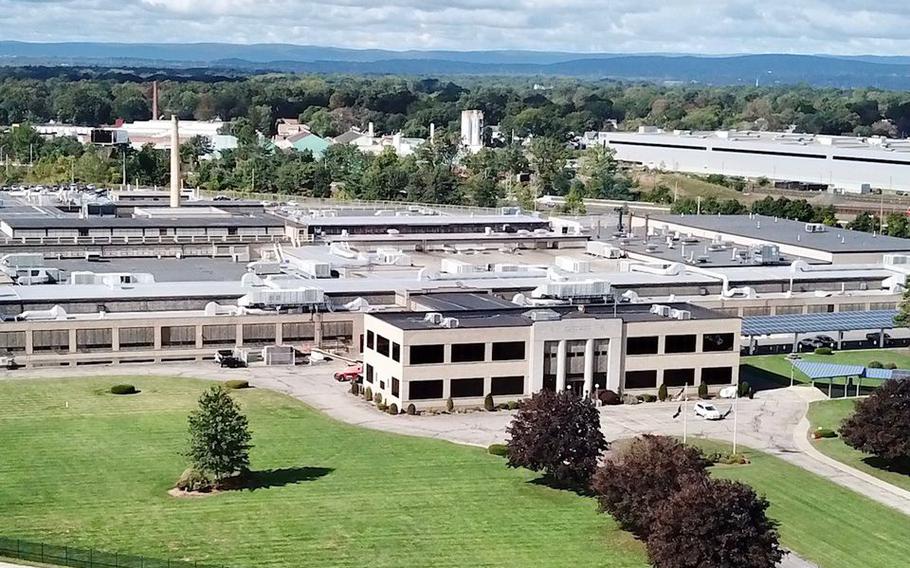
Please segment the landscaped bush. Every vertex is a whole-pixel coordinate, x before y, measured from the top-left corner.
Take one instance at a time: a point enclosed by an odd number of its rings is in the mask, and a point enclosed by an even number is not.
[[[517,401],[510,401],[507,403],[509,411],[510,410],[515,410],[519,408],[519,402]]]
[[[508,410],[509,408],[507,401],[502,403],[498,403],[495,407],[499,410]]]
[[[412,402],[406,408],[406,414],[412,416],[417,414],[417,411],[415,406]]]
[[[183,491],[202,492],[210,492],[213,488],[213,482],[207,474],[194,468],[190,467],[183,472],[177,481],[176,488]]]
[[[602,405],[606,406],[609,405],[618,405],[622,403],[621,399],[617,393],[611,390],[604,390],[599,393],[599,397]]]
[[[815,349],[814,353],[817,355],[831,355],[834,353],[833,352],[832,348],[828,347],[819,347]]]
[[[369,401],[373,399],[373,395],[372,392],[371,387],[367,387],[364,394],[364,398]]]
[[[399,410],[396,404],[395,403],[391,403],[388,407],[388,413],[392,415],[397,415],[399,414]]]
[[[134,385],[126,384],[118,384],[111,387],[110,390],[111,393],[117,395],[123,395],[136,394],[138,391]]]
[[[508,457],[508,446],[505,444],[491,444],[488,448],[488,453],[497,456]]]
[[[898,368],[896,364],[892,362],[891,362],[884,364],[884,368],[887,369],[893,370]]]
[[[668,391],[667,387],[665,383],[661,383],[659,387],[657,396],[660,401],[666,401],[668,398]]]
[[[245,389],[250,387],[249,382],[250,381],[238,379],[234,379],[223,382],[225,387],[232,390]]]
[[[495,402],[491,393],[488,393],[484,398],[484,409],[487,411],[492,411],[496,410]]]
[[[377,405],[383,402],[383,398],[381,394],[381,393],[378,392],[374,394],[373,398],[373,402],[377,404]]]
[[[750,463],[748,459],[742,454],[716,451],[718,452],[713,452],[706,455],[706,459],[712,464],[735,465],[744,465]]]
[[[742,397],[751,396],[751,385],[746,381],[740,381],[738,388],[738,396]]]
[[[814,439],[831,438],[837,438],[837,433],[833,430],[819,427],[811,433]]]
[[[639,397],[642,402],[646,402],[649,403],[654,402],[658,400],[657,396],[656,396],[652,394],[644,394]]]
[[[376,404],[377,409],[382,412],[386,412],[388,410],[388,406],[385,402],[385,401],[380,398],[380,399]],[[379,396],[378,394],[375,396]]]
[[[880,369],[884,367],[884,366],[881,362],[876,360],[871,360],[873,361],[868,362],[867,367],[870,368]]]
[[[707,399],[708,397],[708,387],[706,383],[703,382],[699,384],[698,389],[698,394],[699,398],[703,399]]]
[[[350,390],[351,394],[355,395],[355,396],[359,395],[360,391],[360,386],[356,381],[352,381],[351,384]]]
[[[454,404],[453,399],[450,397],[446,399],[445,403],[445,407],[447,412],[452,412],[454,409]]]

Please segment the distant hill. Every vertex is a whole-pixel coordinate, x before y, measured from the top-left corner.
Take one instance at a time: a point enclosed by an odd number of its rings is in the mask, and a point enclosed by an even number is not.
[[[869,55],[849,57],[773,54],[718,56],[648,54],[644,55],[522,51],[396,51],[372,49],[364,50],[283,44],[259,44],[247,45],[208,43],[185,44],[37,43],[0,41],[0,65],[103,65],[127,67],[210,68],[214,70],[247,72],[270,71],[340,73],[374,73],[428,75],[493,75],[562,76],[730,85],[807,83],[815,86],[854,87],[874,87],[890,89],[910,89],[910,57]]]

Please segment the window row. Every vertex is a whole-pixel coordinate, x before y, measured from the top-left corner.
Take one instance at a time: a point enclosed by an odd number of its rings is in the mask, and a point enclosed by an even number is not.
[[[624,385],[626,389],[652,389],[658,387],[658,370],[653,370],[626,371]],[[701,372],[701,382],[708,385],[727,385],[732,383],[733,377],[733,367],[704,367]],[[685,369],[666,369],[663,373],[663,382],[668,387],[682,387],[686,385],[693,386],[695,377],[695,368]]]
[[[445,349],[443,344],[429,344],[425,345],[411,345],[409,354],[410,356],[409,365],[440,364],[445,362]],[[451,351],[450,362],[454,363],[471,362],[482,362],[487,360],[487,343],[456,343],[451,345]],[[492,361],[524,360],[525,356],[525,341],[515,342],[493,342],[490,350]]]
[[[425,400],[442,399],[444,392],[444,380],[440,379],[410,381],[408,384],[409,400]],[[484,378],[450,379],[449,396],[454,399],[461,398],[479,398],[486,395],[484,387]],[[524,376],[491,377],[490,393],[494,396],[521,395],[525,393],[525,380]]]
[[[697,334],[684,334],[680,335],[664,335],[664,353],[668,354],[683,353],[694,353],[697,349]],[[639,336],[637,337],[628,337],[626,341],[626,355],[646,355],[659,354],[659,336]],[[717,352],[732,351],[735,346],[735,333],[714,333],[703,335],[702,352]]]
[[[390,358],[396,362],[400,362],[401,356],[401,345],[382,336],[371,331],[366,331],[366,347],[386,357]]]

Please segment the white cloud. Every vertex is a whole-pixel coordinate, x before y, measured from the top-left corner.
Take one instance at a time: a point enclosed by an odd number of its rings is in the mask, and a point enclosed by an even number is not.
[[[0,0],[0,38],[8,40],[65,41],[289,43],[359,48],[414,49],[524,49],[564,51],[737,53],[748,52],[862,54],[910,54],[910,2],[887,0],[873,4],[867,0],[717,0],[713,2],[670,0],[652,3],[635,0],[376,0],[307,1],[297,0]]]

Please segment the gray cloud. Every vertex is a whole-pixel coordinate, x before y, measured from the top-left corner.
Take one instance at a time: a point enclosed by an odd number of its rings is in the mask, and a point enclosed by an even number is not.
[[[910,2],[886,0],[873,4],[867,0],[719,0],[712,2],[672,0],[650,3],[639,0],[457,0],[342,0],[338,2],[291,0],[0,0],[0,40],[61,41],[295,43],[358,48],[413,49],[524,49],[568,51],[737,53],[749,52],[859,54],[910,54]]]

